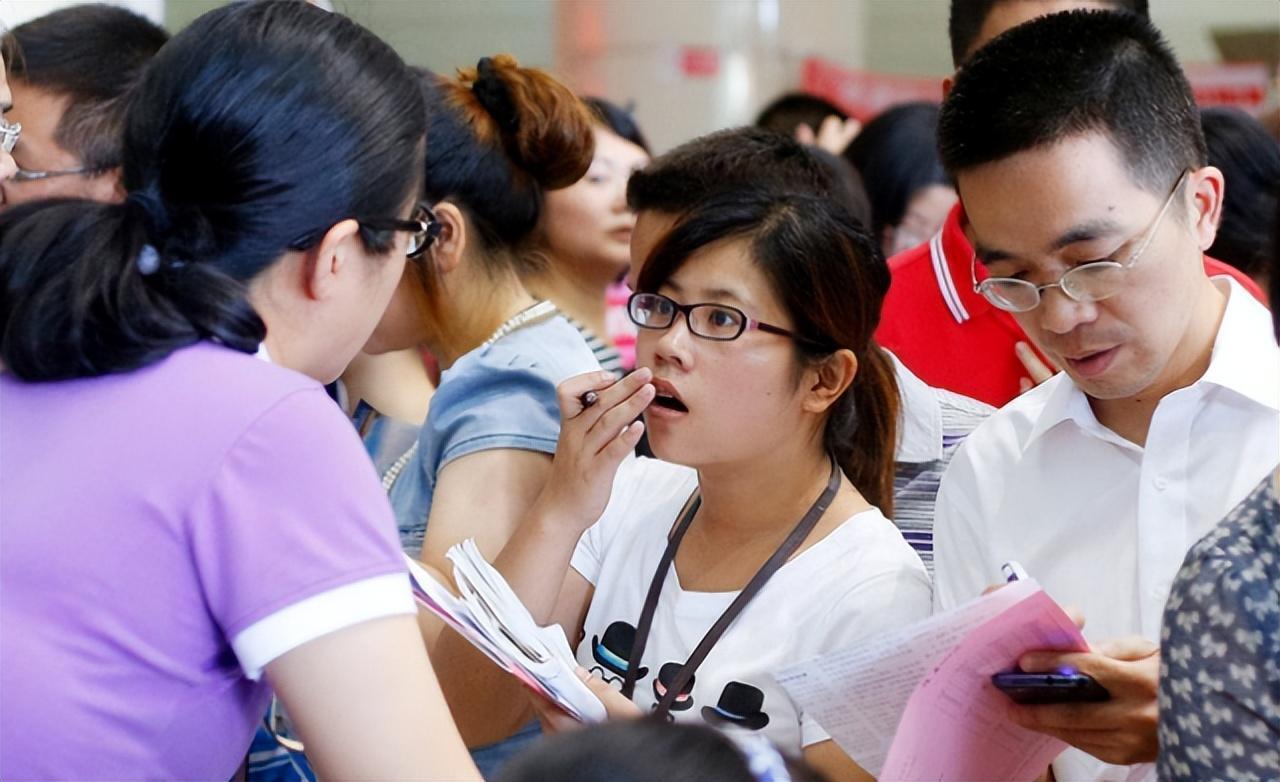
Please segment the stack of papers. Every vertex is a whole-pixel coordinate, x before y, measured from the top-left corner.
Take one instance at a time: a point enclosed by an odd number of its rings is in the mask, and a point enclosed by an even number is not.
[[[562,629],[557,624],[540,628],[500,573],[485,560],[471,538],[450,548],[446,556],[453,564],[458,598],[438,582],[417,562],[406,556],[416,599],[484,653],[497,665],[513,675],[529,688],[582,722],[600,722],[606,719],[605,707],[576,674],[577,663]]]
[[[1007,697],[990,685],[991,674],[1014,668],[1022,654],[1036,650],[1088,651],[1088,646],[1072,619],[1032,580],[1020,580],[950,611],[860,645],[779,671],[774,677],[856,762],[883,782],[902,780],[1034,780],[1067,745],[1060,741],[1022,728],[1006,718]]]

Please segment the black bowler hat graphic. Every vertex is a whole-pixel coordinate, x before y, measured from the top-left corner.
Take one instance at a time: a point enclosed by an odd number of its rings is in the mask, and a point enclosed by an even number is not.
[[[607,627],[602,639],[594,635],[592,639],[592,654],[597,663],[620,676],[625,676],[629,661],[630,654],[634,644],[636,629],[624,621],[615,621]],[[645,678],[649,670],[645,667],[640,666],[637,671],[637,680]]]
[[[670,686],[683,666],[676,662],[669,662],[662,665],[657,676],[653,682],[653,689],[656,700],[660,702],[666,694]],[[690,709],[694,704],[691,694],[694,687],[696,676],[692,676],[677,696],[670,707],[671,711],[684,711]]]
[[[731,724],[750,730],[760,730],[769,724],[769,716],[761,711],[764,699],[764,693],[755,687],[731,680],[725,687],[715,707],[703,707],[702,714],[704,720],[713,725]]]

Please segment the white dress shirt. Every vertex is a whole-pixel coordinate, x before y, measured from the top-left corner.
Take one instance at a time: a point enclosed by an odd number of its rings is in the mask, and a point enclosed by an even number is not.
[[[1215,279],[1229,296],[1207,371],[1196,383],[1163,397],[1154,412],[1145,447],[1129,442],[1098,422],[1085,395],[1062,373],[998,411],[970,435],[952,461],[939,492],[935,518],[935,609],[948,609],[979,594],[985,586],[998,582],[1001,563],[1017,559],[1060,605],[1080,608],[1086,619],[1084,634],[1092,644],[1136,633],[1158,644],[1162,615],[1170,587],[1188,549],[1249,493],[1280,461],[1280,356],[1268,311],[1235,282]],[[1109,767],[1073,749],[1054,763],[1058,780],[1154,779],[1153,766]]]

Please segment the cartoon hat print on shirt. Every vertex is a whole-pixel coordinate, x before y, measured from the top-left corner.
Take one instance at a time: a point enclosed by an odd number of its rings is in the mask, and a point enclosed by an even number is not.
[[[653,682],[653,689],[655,700],[654,709],[666,694],[670,685],[674,680],[683,666],[676,662],[669,662],[662,665]],[[692,693],[697,676],[691,676],[688,682],[676,697],[670,708],[672,712],[690,710],[694,704]],[[671,720],[671,714],[667,718]]]
[[[765,696],[762,691],[750,685],[731,680],[725,687],[715,707],[703,707],[702,714],[705,721],[714,726],[733,725],[750,730],[759,730],[767,726],[770,720],[769,716],[761,710]]]
[[[592,668],[592,672],[599,672],[604,680],[612,684],[622,684],[622,679],[617,677],[625,677],[631,651],[635,641],[636,629],[624,621],[615,621],[606,628],[603,638],[593,635],[591,651],[593,658],[599,665]],[[637,671],[637,680],[643,679],[649,671],[646,667],[640,666]],[[609,672],[615,675],[610,677]]]

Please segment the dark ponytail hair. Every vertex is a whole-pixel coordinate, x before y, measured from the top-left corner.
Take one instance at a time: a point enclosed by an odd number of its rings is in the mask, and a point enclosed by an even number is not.
[[[122,176],[128,199],[114,206],[70,199],[24,205],[0,214],[0,355],[9,371],[26,380],[45,381],[131,371],[198,341],[212,338],[234,349],[252,353],[265,336],[265,325],[245,299],[247,284],[289,250],[308,250],[338,221],[398,217],[418,189],[425,119],[420,95],[406,66],[386,44],[345,17],[290,0],[265,0],[227,5],[198,18],[155,56],[127,112]],[[361,229],[362,240],[372,252],[386,252],[393,243],[390,233]]]
[[[425,163],[425,191],[428,202],[447,200],[463,209],[477,233],[491,268],[510,267],[521,273],[538,258],[526,245],[538,222],[545,190],[570,186],[584,175],[593,157],[592,118],[586,106],[566,86],[539,69],[521,67],[513,57],[503,54],[481,59],[475,68],[460,69],[454,79],[419,70],[427,106],[429,143]]]
[[[647,259],[639,275],[638,290],[653,293],[697,251],[717,241],[737,237],[749,242],[751,259],[759,266],[793,323],[792,329],[804,339],[796,341],[801,360],[810,365],[825,359],[838,349],[850,349],[858,360],[858,372],[849,390],[830,408],[825,425],[823,442],[864,497],[890,517],[893,512],[893,483],[899,399],[895,373],[890,359],[873,339],[891,276],[877,244],[843,205],[831,198],[757,190],[734,190],[710,197],[685,213]]]

